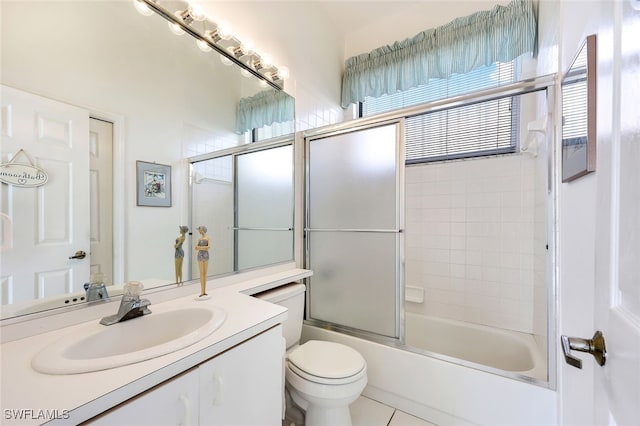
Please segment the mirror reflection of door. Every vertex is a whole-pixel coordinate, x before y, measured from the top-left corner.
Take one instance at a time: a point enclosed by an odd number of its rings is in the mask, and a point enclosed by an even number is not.
[[[3,126],[2,131],[2,163],[6,161],[20,149],[26,151],[36,164],[48,173],[49,179],[45,185],[37,188],[22,188],[2,184],[0,188],[0,209],[9,219],[10,232],[2,234],[2,266],[0,272],[0,301],[1,305],[16,304],[72,293],[83,295],[83,285],[96,272],[103,273],[107,284],[112,284],[112,158],[113,124],[91,118],[87,110],[7,87],[2,87]],[[86,252],[86,257],[71,259],[78,251]],[[27,158],[19,157],[16,162],[26,162]]]
[[[6,161],[20,149],[27,152],[39,168],[48,173],[49,179],[45,185],[34,188],[23,188],[1,184],[1,196],[2,212],[11,218],[11,240],[2,254],[2,271],[1,304],[10,304],[83,290],[82,284],[89,276],[89,259],[69,259],[78,251],[89,252],[89,157],[88,153],[89,115],[86,110],[3,86],[2,93],[3,126],[2,133],[2,161]],[[16,160],[24,163],[21,157]]]
[[[90,161],[89,177],[90,181],[90,242],[91,246],[90,259],[91,277],[97,278],[101,273],[106,285],[113,284],[113,220],[112,216],[113,206],[112,176],[113,148],[113,123],[91,117],[90,122],[89,151]]]

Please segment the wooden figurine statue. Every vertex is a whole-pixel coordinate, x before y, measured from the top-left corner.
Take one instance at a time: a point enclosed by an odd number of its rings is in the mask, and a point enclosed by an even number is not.
[[[183,278],[182,273],[183,267],[184,251],[182,246],[186,238],[186,233],[188,232],[189,228],[183,225],[184,226],[179,226],[180,235],[176,238],[174,246],[175,250],[175,272],[176,282],[179,286],[183,284]]]
[[[207,230],[207,226],[200,226],[196,229],[200,232],[200,237],[197,242],[195,248],[197,252],[197,259],[199,267],[201,288],[201,293],[199,297],[207,296],[206,289],[207,271],[208,267],[209,257],[210,239],[206,234]]]

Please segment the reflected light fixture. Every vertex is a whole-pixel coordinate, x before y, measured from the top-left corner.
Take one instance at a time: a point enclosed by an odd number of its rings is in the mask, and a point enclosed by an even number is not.
[[[234,62],[230,59],[228,55],[221,55],[220,57],[221,61],[224,65],[229,66],[233,65]],[[235,47],[231,46],[227,48],[227,50],[230,54],[235,56],[233,52]]]
[[[202,40],[197,40],[196,43],[199,49],[204,52],[208,52],[212,50],[207,41],[200,39]]]
[[[134,6],[139,13],[145,16],[150,16],[154,14],[153,10],[152,10],[141,0],[133,0]]]
[[[229,25],[225,22],[216,23],[208,20],[199,4],[193,1],[183,2],[182,8],[174,12],[166,6],[160,4],[161,0],[133,0],[137,11],[146,16],[156,13],[166,20],[171,31],[178,36],[187,33],[196,39],[197,46],[204,52],[214,50],[220,54],[221,60],[225,65],[235,64],[241,67],[242,74],[246,76],[254,76],[260,79],[260,85],[271,86],[278,89],[283,89],[284,80],[288,78],[289,72],[287,68],[274,66],[270,57],[265,54],[257,54],[252,43],[249,39],[241,40],[232,34]],[[191,25],[196,21],[203,21],[203,25]],[[172,5],[177,2],[167,0],[167,3]]]
[[[174,14],[178,19],[180,21],[185,25],[190,25],[195,19],[192,13],[190,8],[180,11],[176,11]],[[181,28],[183,27],[178,23],[172,22],[168,22],[168,26],[173,33],[177,35],[182,35],[186,32]]]

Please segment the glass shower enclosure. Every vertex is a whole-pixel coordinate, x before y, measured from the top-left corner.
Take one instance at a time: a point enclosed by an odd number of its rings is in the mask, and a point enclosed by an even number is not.
[[[305,138],[306,188],[305,265],[315,273],[307,282],[307,322],[383,339],[402,340],[403,322],[401,317],[403,294],[402,284],[403,217],[401,204],[403,183],[402,152],[402,122],[396,121],[362,128],[316,134]]]

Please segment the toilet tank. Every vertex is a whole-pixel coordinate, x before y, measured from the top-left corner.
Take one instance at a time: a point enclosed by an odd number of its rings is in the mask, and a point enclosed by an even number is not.
[[[282,323],[283,331],[283,335],[286,341],[286,345],[287,349],[300,342],[302,328],[304,315],[305,285],[298,283],[290,283],[270,290],[253,295],[253,296],[272,303],[286,307],[288,310],[288,318]]]

